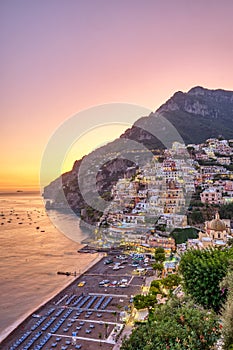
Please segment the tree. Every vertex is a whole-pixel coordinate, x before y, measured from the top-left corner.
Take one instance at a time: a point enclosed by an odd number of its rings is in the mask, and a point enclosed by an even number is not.
[[[156,303],[157,303],[157,299],[156,295],[151,294],[145,295],[144,295],[139,294],[134,297],[134,305],[137,310],[147,308],[149,311],[154,308]]]
[[[161,281],[159,280],[153,280],[151,283],[151,287],[155,287],[159,289],[161,285]]]
[[[227,298],[226,302],[223,307],[222,312],[222,322],[223,330],[222,328],[223,339],[224,345],[223,346],[224,350],[228,350],[232,348],[233,350],[233,264],[231,263],[228,273],[222,282],[221,285],[222,288],[226,288],[228,292],[227,294]]]
[[[151,283],[149,293],[153,295],[162,294],[163,294],[163,293],[161,289],[161,281],[159,280],[153,280]]]
[[[152,265],[153,269],[157,272],[158,270],[159,273],[157,274],[161,275],[162,272],[164,267],[163,264],[164,263],[157,262]]]
[[[155,287],[151,286],[150,288],[150,292],[149,290],[150,294],[154,295],[161,294],[161,292],[160,288]]]
[[[145,296],[145,305],[149,312],[151,309],[155,309],[154,308],[157,303],[157,296],[152,294],[149,294]]]
[[[141,309],[145,308],[145,302],[144,295],[140,294],[136,295],[135,295],[133,299],[133,302],[136,309]]]
[[[166,288],[168,289],[172,289],[180,284],[181,280],[181,277],[177,274],[172,274],[170,275],[169,275],[161,280],[162,285]]]
[[[220,333],[217,317],[213,311],[208,311],[197,305],[192,301],[188,299],[178,299],[174,298],[169,300],[167,304],[157,306],[154,313],[149,322],[137,326],[133,331],[129,339],[124,339],[122,345],[121,350],[163,350],[167,349],[174,350],[184,350],[188,349],[197,350],[206,350],[211,349],[219,337]]]
[[[165,261],[165,254],[163,253],[157,253],[155,256],[155,260],[158,262],[162,262]]]
[[[171,237],[175,239],[175,243],[178,244],[185,243],[188,239],[193,238],[198,238],[198,230],[194,228],[184,228],[186,229],[179,228],[175,228],[170,235]]]
[[[189,215],[189,219],[190,219],[192,224],[194,225],[196,224],[200,224],[204,223],[205,220],[201,211],[200,210],[196,210],[194,211]]]
[[[154,257],[156,262],[158,262],[163,263],[161,262],[165,261],[165,252],[163,248],[160,247],[155,249]]]
[[[227,219],[231,219],[233,216],[233,203],[228,203],[230,204],[223,205],[221,206],[219,211],[220,217],[226,218]]]
[[[231,249],[220,250],[216,248],[214,249],[194,250],[190,250],[183,254],[181,258],[179,269],[183,277],[184,290],[193,297],[195,301],[199,303],[206,308],[213,308],[217,313],[225,299],[226,293],[220,289],[219,284],[226,274],[229,263],[229,259],[233,252]]]
[[[160,247],[159,247],[155,249],[155,254],[160,253],[165,253],[164,248]]]

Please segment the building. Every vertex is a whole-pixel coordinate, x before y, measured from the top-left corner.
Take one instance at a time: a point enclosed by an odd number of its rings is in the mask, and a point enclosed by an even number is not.
[[[217,163],[221,164],[222,165],[230,165],[231,164],[231,160],[230,157],[218,157],[217,159]]]
[[[159,218],[157,222],[157,225],[167,225],[165,226],[169,229],[177,227],[182,228],[187,226],[187,217],[186,215],[178,214],[162,214]]]
[[[226,241],[227,235],[231,233],[230,226],[230,220],[226,219],[222,219],[222,221],[219,216],[219,213],[217,212],[214,219],[210,221],[206,221],[205,224],[205,230],[208,235],[209,236],[213,239],[222,239]]]
[[[199,236],[198,239],[192,239],[188,240],[188,247],[201,248],[216,247],[220,247],[225,245],[230,237],[230,220],[221,220],[219,216],[219,213],[217,212],[214,219],[210,221],[206,221],[205,224],[205,232],[199,232]]]
[[[222,193],[219,188],[218,188],[210,187],[212,188],[208,188],[205,190],[200,194],[201,200],[202,203],[215,204],[221,204],[222,202]]]
[[[159,199],[159,205],[163,207],[164,209],[164,213],[173,213],[173,214],[177,213],[181,211],[185,205],[185,199],[183,189],[174,181],[169,181],[166,185],[164,189],[165,190],[161,192],[161,195]]]

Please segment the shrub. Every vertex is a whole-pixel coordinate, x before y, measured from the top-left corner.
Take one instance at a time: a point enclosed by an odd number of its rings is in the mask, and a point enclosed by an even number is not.
[[[134,329],[129,339],[124,339],[122,345],[121,350],[163,350],[167,349],[174,350],[184,350],[188,349],[197,350],[203,350],[212,349],[212,347],[220,336],[218,321],[217,316],[212,312],[205,310],[201,307],[195,305],[193,301],[185,300],[172,299],[166,304],[157,306],[154,313],[146,324],[140,325]]]
[[[217,313],[221,306],[222,302],[224,302],[226,294],[224,290],[221,290],[219,284],[226,275],[230,257],[232,254],[232,250],[220,250],[216,248],[215,249],[195,250],[190,250],[183,254],[181,258],[179,269],[183,277],[184,290],[193,297],[195,301],[199,303],[206,308],[213,308]]]

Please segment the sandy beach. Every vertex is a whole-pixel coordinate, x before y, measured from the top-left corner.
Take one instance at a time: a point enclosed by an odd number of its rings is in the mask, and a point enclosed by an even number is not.
[[[124,327],[124,311],[129,309],[132,301],[132,296],[140,292],[142,286],[145,282],[145,277],[136,276],[133,272],[132,259],[129,255],[124,263],[116,256],[110,256],[114,263],[120,263],[122,267],[117,270],[113,270],[113,264],[105,264],[105,259],[100,253],[79,277],[75,278],[68,286],[60,291],[51,299],[37,310],[33,310],[37,317],[31,315],[5,338],[0,345],[0,349],[46,349],[54,348],[65,349],[78,349],[95,350],[98,345],[104,350],[112,350],[115,346],[120,335]],[[101,284],[103,280],[107,281],[104,286]]]
[[[83,268],[77,276],[67,276],[68,280],[64,285],[64,286],[57,289],[51,294],[47,296],[42,303],[41,303],[23,315],[18,319],[10,326],[4,330],[5,331],[0,334],[0,345],[3,340],[11,333],[15,330],[29,317],[38,310],[53,299],[63,291],[75,281],[78,279],[87,271],[100,260],[103,258],[102,254],[98,254],[93,254],[93,259],[87,266]]]

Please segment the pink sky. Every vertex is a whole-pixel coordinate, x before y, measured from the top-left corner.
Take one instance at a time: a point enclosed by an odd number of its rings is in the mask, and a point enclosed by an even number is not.
[[[81,110],[98,104],[116,102],[125,102],[141,105],[155,110],[177,90],[186,91],[196,85],[233,90],[233,44],[232,40],[233,26],[232,18],[233,4],[231,0],[216,1],[212,0],[162,0],[87,0],[83,1],[79,0],[1,0],[0,5],[1,83],[1,181],[0,188],[37,187],[41,156],[51,134],[66,119]]]

